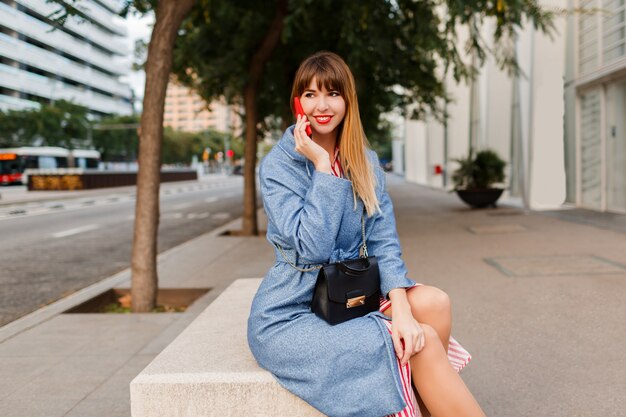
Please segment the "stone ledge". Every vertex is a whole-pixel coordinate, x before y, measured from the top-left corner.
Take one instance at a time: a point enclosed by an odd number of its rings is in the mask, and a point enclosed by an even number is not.
[[[252,299],[262,279],[239,279],[232,284],[130,383],[132,417],[227,417],[231,416],[278,417],[284,416],[315,417],[323,416],[318,411],[280,386],[270,373],[260,368],[248,348],[246,336],[246,325]]]

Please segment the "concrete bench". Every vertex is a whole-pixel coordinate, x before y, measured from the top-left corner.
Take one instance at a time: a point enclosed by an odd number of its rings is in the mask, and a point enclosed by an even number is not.
[[[260,368],[249,350],[246,337],[247,320],[252,299],[262,279],[239,279],[232,284],[130,383],[132,417],[226,417],[230,416],[267,417],[295,416],[302,417],[321,417],[321,413],[280,386],[270,373]]]

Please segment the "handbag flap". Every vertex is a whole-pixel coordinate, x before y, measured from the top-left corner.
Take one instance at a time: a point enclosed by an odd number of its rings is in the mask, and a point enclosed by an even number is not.
[[[349,298],[361,295],[368,297],[380,291],[380,278],[377,260],[375,256],[371,256],[367,258],[362,258],[324,265],[320,271],[320,274],[324,274],[327,282],[328,296],[331,301],[339,303],[345,303]]]

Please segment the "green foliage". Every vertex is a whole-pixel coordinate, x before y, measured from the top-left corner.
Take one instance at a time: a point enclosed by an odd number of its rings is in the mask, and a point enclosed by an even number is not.
[[[367,136],[369,142],[371,146],[376,152],[379,158],[379,159],[388,161],[392,160],[392,127],[390,122],[386,120],[381,120],[376,130],[370,130]]]
[[[60,99],[53,104],[42,104],[39,109],[21,110],[9,110],[5,112],[0,112],[0,146],[6,147],[11,146],[59,146],[71,149],[83,146],[87,139],[89,122],[87,116],[87,108]]]
[[[92,132],[92,146],[101,153],[101,157],[104,162],[128,162],[137,160],[138,146],[137,128],[132,126],[139,123],[139,116],[135,115],[129,115],[127,116],[110,116],[103,118],[94,124]]]
[[[484,1],[426,1],[400,0],[394,1],[364,0],[356,2],[325,0],[291,0],[280,43],[265,67],[258,98],[259,121],[258,128],[262,131],[269,129],[274,117],[292,122],[289,99],[291,84],[297,67],[305,57],[318,50],[330,50],[342,56],[351,68],[356,78],[361,115],[367,137],[385,136],[384,126],[379,123],[380,114],[396,108],[403,109],[406,115],[416,118],[430,113],[441,119],[443,115],[443,99],[447,99],[440,69],[449,69],[457,80],[471,78],[476,72],[466,55],[458,49],[459,32],[469,25],[476,28],[495,20],[494,47],[488,46],[478,30],[473,30],[467,48],[476,52],[480,64],[489,51],[503,67],[517,70],[511,42],[506,42],[526,18],[543,31],[550,32],[552,15],[540,8],[534,0],[522,2]],[[247,81],[250,58],[257,49],[274,15],[276,2],[214,0],[199,3],[185,22],[176,45],[173,70],[180,80],[194,87],[207,102],[224,95],[229,103],[241,104],[243,89]]]
[[[356,2],[332,0],[290,0],[280,43],[265,67],[258,99],[258,122],[259,134],[281,124],[275,120],[292,121],[289,100],[291,84],[298,65],[307,55],[320,50],[330,50],[344,57],[356,77],[361,115],[366,133],[373,146],[384,153],[390,147],[388,126],[380,122],[380,114],[396,108],[402,109],[408,117],[417,118],[430,114],[440,119],[444,118],[443,101],[454,99],[446,95],[443,83],[444,73],[450,72],[457,81],[470,78],[478,74],[469,57],[471,52],[476,53],[478,68],[490,53],[501,67],[512,72],[520,72],[515,59],[512,39],[525,22],[548,34],[554,33],[553,12],[540,7],[537,0],[514,2],[499,0],[438,1],[434,0],[363,0]],[[207,102],[223,96],[231,104],[241,105],[243,88],[247,83],[250,58],[257,49],[274,15],[277,1],[239,0],[235,2],[222,0],[199,0],[183,24],[176,42],[173,71],[181,81],[195,88]],[[156,0],[124,0],[121,15],[153,13],[159,4]],[[80,0],[46,0],[62,6],[52,17],[62,24],[69,15],[82,16]],[[493,23],[494,43],[489,45],[480,28]],[[469,40],[460,47],[458,41],[469,27]]]
[[[491,150],[483,150],[476,153],[476,156],[471,150],[467,157],[453,160],[460,165],[458,169],[453,172],[452,179],[456,189],[489,189],[493,184],[503,182],[505,177],[504,170],[506,162],[502,160],[496,152]]]

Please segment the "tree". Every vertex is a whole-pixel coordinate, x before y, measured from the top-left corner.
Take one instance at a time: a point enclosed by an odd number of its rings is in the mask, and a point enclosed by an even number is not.
[[[128,162],[137,160],[138,150],[138,140],[137,129],[133,126],[138,124],[139,120],[139,116],[131,115],[121,116],[116,115],[106,117],[92,124],[92,142],[94,147],[101,153],[101,157],[104,162]]]
[[[88,139],[88,128],[89,122],[87,116],[88,111],[85,107],[63,100],[59,100],[52,104],[42,104],[39,109],[17,110],[9,110],[5,112],[0,112],[0,124],[3,128],[0,132],[0,146],[59,146],[71,149],[90,146]]]
[[[470,26],[467,50],[476,54],[479,66],[490,52],[502,66],[516,71],[516,64],[510,43],[505,43],[526,20],[548,33],[551,29],[552,14],[540,8],[535,1],[509,2],[503,0],[454,2],[399,0],[394,1],[364,0],[357,2],[293,0],[285,4],[284,0],[270,2],[213,0],[204,9],[196,9],[184,23],[185,30],[175,48],[174,70],[179,80],[194,88],[208,102],[224,96],[230,104],[245,105],[246,154],[243,235],[257,235],[255,173],[257,138],[274,125],[289,125],[292,119],[289,100],[291,84],[299,63],[307,56],[319,50],[335,51],[345,59],[355,75],[359,97],[361,116],[367,136],[380,143],[387,139],[386,124],[379,119],[382,113],[399,107],[407,115],[415,118],[430,114],[444,118],[443,102],[448,99],[444,87],[444,70],[450,69],[457,81],[473,77],[477,70],[458,48],[457,41],[461,30]],[[496,47],[489,48],[478,29],[489,19],[497,21],[493,32]]]
[[[131,292],[133,312],[144,312],[152,310],[155,306],[158,286],[158,278],[156,266],[158,225],[159,221],[159,193],[161,162],[161,146],[163,135],[163,117],[166,89],[171,71],[173,48],[181,23],[194,5],[195,0],[160,0],[155,8],[155,22],[149,45],[145,67],[146,78],[139,141],[139,149],[135,221],[131,268],[132,272]]]
[[[512,35],[526,19],[544,31],[550,30],[551,14],[542,10],[535,0],[508,3],[504,0],[448,2],[400,0],[345,2],[326,0],[276,0],[272,3],[249,0],[230,2],[223,0],[203,0],[192,10],[195,0],[127,0],[123,14],[132,8],[142,13],[155,9],[156,17],[145,66],[146,85],[141,122],[137,200],[132,260],[132,286],[133,312],[148,311],[154,304],[158,280],[156,270],[156,240],[158,225],[158,198],[165,89],[172,66],[172,50],[183,19],[190,14],[181,31],[176,54],[175,71],[179,79],[193,85],[207,101],[223,95],[229,103],[243,104],[245,109],[246,159],[243,234],[257,234],[255,175],[257,137],[280,117],[284,126],[289,118],[288,91],[297,64],[308,54],[321,49],[333,50],[344,56],[357,76],[362,116],[367,128],[377,129],[379,113],[397,106],[415,105],[411,115],[418,116],[428,111],[442,115],[438,103],[445,95],[441,73],[437,74],[437,68],[450,68],[457,79],[473,76],[475,68],[463,62],[456,45],[457,27],[464,25],[479,27],[488,17],[497,20],[494,35],[497,47],[490,51],[477,29],[470,31],[469,49],[477,52],[480,64],[489,51],[504,65],[515,67],[513,55],[496,42]],[[59,21],[68,15],[81,15],[79,0],[52,0],[62,5]],[[443,6],[445,13],[435,12]]]
[[[166,89],[171,71],[173,48],[181,24],[196,2],[192,0],[127,0],[120,14],[125,15],[130,12],[146,13],[154,10],[155,20],[149,44],[145,66],[146,80],[139,134],[139,149],[134,233],[131,266],[131,292],[133,312],[149,312],[155,307],[158,282],[156,264],[159,215],[159,193],[161,162],[161,148],[163,136],[163,115]],[[52,0],[62,6],[51,17],[61,25],[70,16],[84,17],[79,0]]]

